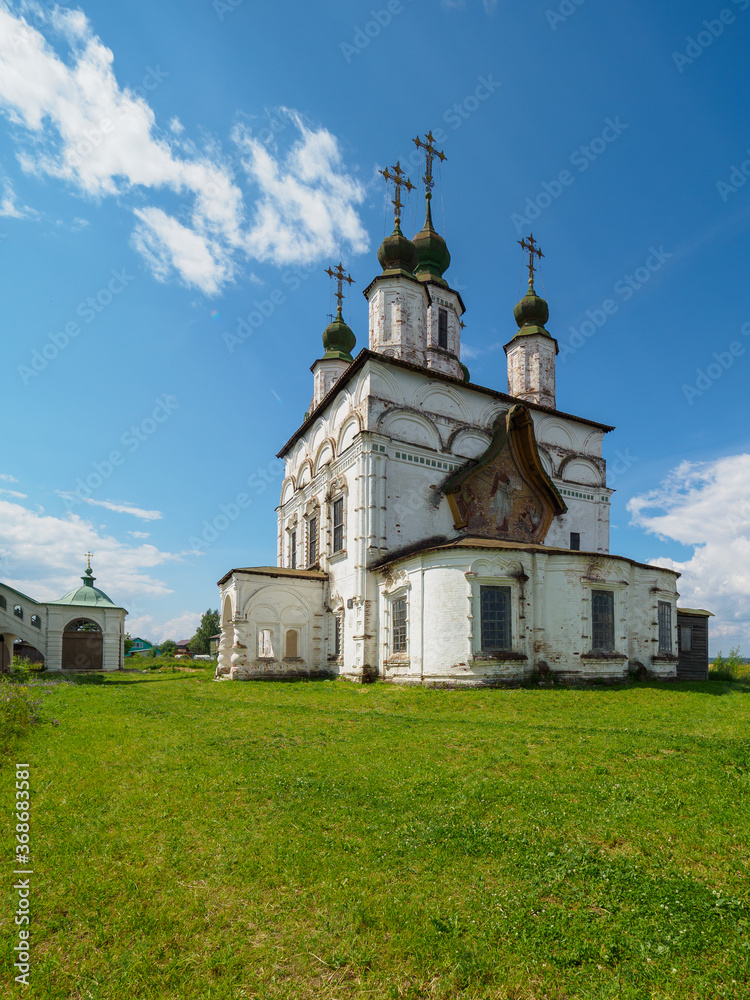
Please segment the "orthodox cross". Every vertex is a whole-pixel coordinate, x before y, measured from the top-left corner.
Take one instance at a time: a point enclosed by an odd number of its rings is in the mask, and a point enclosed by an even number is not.
[[[87,567],[90,571],[91,567],[90,561],[93,556],[93,553],[88,552],[84,554],[87,559],[88,563]]]
[[[324,273],[337,280],[337,292],[335,293],[338,300],[338,310],[341,311],[344,295],[342,290],[344,280],[350,284],[354,282],[350,275],[346,274],[340,261],[335,269],[327,268]]]
[[[415,187],[404,173],[398,160],[395,166],[379,171],[384,177],[388,181],[392,180],[394,183],[396,195],[392,202],[395,207],[395,222],[396,228],[400,228],[400,211],[403,205],[400,196],[401,187],[404,186],[408,192],[412,191]]]
[[[540,259],[544,256],[540,248],[537,247],[532,233],[527,240],[516,241],[521,245],[523,250],[527,250],[529,254],[529,261],[528,265],[529,275],[529,287],[533,289],[533,280],[535,268],[534,261],[534,255]]]
[[[434,181],[432,172],[433,160],[436,156],[441,162],[447,159],[445,154],[434,146],[434,137],[430,131],[424,135],[427,142],[422,142],[419,136],[413,140],[418,148],[425,150],[426,166],[424,181],[426,192],[426,198],[431,200],[431,194]]]

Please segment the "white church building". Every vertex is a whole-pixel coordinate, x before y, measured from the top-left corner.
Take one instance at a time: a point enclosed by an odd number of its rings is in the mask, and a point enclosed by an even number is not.
[[[324,354],[312,364],[313,396],[306,419],[278,453],[286,464],[278,514],[277,566],[232,569],[219,581],[221,625],[217,678],[266,679],[333,676],[432,685],[490,685],[552,674],[563,679],[622,679],[629,672],[674,678],[678,657],[676,573],[609,552],[610,495],[601,445],[611,426],[557,410],[555,392],[556,339],[547,331],[548,305],[533,289],[535,241],[522,244],[529,252],[529,290],[514,309],[517,330],[507,343],[508,393],[473,383],[460,358],[463,298],[444,278],[451,256],[431,220],[431,146],[425,179],[427,206],[425,225],[412,242],[400,232],[400,174],[396,169],[396,227],[377,252],[381,270],[364,291],[369,307],[369,346],[353,358],[355,337],[341,313],[343,271],[339,268],[339,310],[323,334]]]

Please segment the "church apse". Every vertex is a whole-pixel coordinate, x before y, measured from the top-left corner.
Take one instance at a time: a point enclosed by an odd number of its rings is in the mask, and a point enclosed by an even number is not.
[[[471,535],[528,543],[542,543],[554,518],[568,509],[543,467],[537,449],[532,419],[527,408],[519,404],[497,420],[494,426],[492,441],[484,454],[451,477],[442,488],[450,505],[456,529]]]

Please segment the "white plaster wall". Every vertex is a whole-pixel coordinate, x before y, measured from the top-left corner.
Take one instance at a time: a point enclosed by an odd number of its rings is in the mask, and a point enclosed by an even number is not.
[[[232,679],[267,679],[276,677],[311,676],[335,673],[328,665],[329,652],[326,627],[325,580],[320,580],[237,571],[220,588],[220,605],[222,616],[222,631],[216,677],[228,676]],[[258,635],[260,629],[268,629],[272,635],[272,657],[259,656]],[[298,655],[293,658],[286,657],[286,632],[291,629],[298,632]]]
[[[559,677],[570,679],[608,678],[623,679],[630,665],[643,664],[651,673],[663,677],[675,676],[677,661],[653,656],[658,644],[657,600],[668,600],[673,610],[673,647],[676,651],[676,573],[638,565],[619,557],[592,557],[585,554],[544,552],[508,548],[500,550],[457,549],[414,555],[379,575],[380,647],[385,679],[406,683],[480,684],[503,680],[520,680],[537,670],[541,660]],[[477,597],[482,583],[511,587],[513,607],[512,652],[497,661],[481,658]],[[591,653],[591,589],[612,590],[615,596],[615,656],[592,658]],[[408,593],[410,630],[408,656],[388,657],[390,599]]]
[[[425,365],[426,314],[428,299],[426,289],[418,282],[397,276],[379,278],[369,292],[369,345],[371,350],[420,365]]]
[[[556,346],[550,338],[536,334],[520,336],[511,341],[507,347],[508,393],[519,399],[555,408],[555,366]]]

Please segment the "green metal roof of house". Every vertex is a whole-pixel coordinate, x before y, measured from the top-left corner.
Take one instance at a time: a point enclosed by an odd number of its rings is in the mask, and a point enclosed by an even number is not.
[[[104,592],[94,587],[94,577],[89,566],[82,577],[83,586],[73,589],[57,601],[47,602],[53,605],[72,605],[77,606],[118,608]]]

